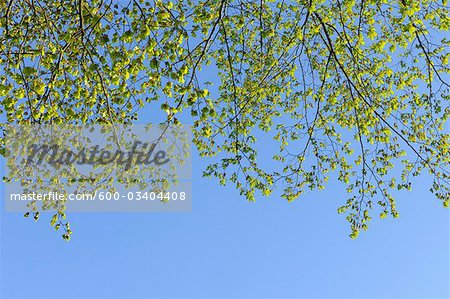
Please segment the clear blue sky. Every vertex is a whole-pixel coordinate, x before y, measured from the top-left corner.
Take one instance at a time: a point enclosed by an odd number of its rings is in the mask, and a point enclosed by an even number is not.
[[[260,199],[255,203],[247,203],[232,187],[222,188],[213,180],[201,178],[201,170],[205,162],[195,157],[193,188],[194,192],[193,211],[189,213],[87,213],[70,214],[74,235],[70,242],[63,241],[58,233],[53,232],[47,220],[35,223],[30,219],[24,219],[20,213],[1,212],[1,298],[159,298],[164,297],[197,298],[225,297],[242,298],[336,298],[449,298],[449,212],[428,193],[425,185],[416,185],[414,192],[398,193],[398,207],[401,214],[399,219],[374,219],[368,232],[361,233],[357,240],[351,240],[347,237],[349,229],[344,217],[335,213],[343,194],[343,187],[332,183],[325,191],[307,193],[301,200],[289,204],[277,198]]]

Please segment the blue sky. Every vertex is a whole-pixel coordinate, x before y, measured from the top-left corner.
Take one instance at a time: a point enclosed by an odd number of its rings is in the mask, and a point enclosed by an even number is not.
[[[193,190],[193,211],[186,213],[74,213],[69,215],[74,233],[71,242],[62,241],[59,233],[54,233],[45,217],[36,223],[18,213],[1,212],[1,298],[158,298],[165,297],[188,298],[416,298],[449,298],[449,213],[427,190],[426,179],[421,179],[413,192],[402,192],[397,195],[400,219],[374,219],[368,231],[361,234],[357,240],[348,239],[349,228],[343,216],[337,215],[336,210],[345,195],[342,186],[332,182],[325,191],[307,192],[301,199],[290,204],[276,197],[258,199],[257,203],[248,203],[231,187],[222,188],[213,180],[202,178],[200,170],[206,165],[204,161],[194,157]]]

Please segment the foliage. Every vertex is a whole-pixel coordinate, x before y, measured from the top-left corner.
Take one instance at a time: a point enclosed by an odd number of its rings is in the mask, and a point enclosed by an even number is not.
[[[393,0],[347,0],[247,1],[219,0],[174,2],[137,0],[116,2],[99,0],[51,1],[6,0],[1,2],[0,96],[2,111],[8,122],[76,123],[80,122],[127,123],[136,119],[138,109],[159,100],[169,123],[178,123],[178,114],[189,109],[194,121],[194,142],[201,156],[221,156],[205,170],[205,175],[217,177],[222,184],[233,183],[248,200],[254,200],[256,191],[268,196],[277,185],[282,186],[284,199],[291,201],[299,197],[305,189],[322,189],[332,172],[345,184],[350,196],[337,212],[346,213],[354,238],[371,218],[369,211],[379,206],[382,219],[388,214],[398,217],[392,189],[410,189],[412,177],[426,171],[433,180],[430,190],[447,207],[449,203],[450,156],[448,127],[450,87],[449,82],[449,7],[446,0]],[[264,168],[257,159],[256,134],[272,132],[280,153],[273,157],[279,167],[275,172]],[[213,90],[207,91],[197,75],[210,64],[217,68],[221,84]],[[403,169],[393,172],[393,166],[401,165]]]

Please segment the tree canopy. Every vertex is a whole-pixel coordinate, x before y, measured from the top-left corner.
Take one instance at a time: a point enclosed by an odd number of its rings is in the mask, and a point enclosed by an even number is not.
[[[330,0],[258,0],[153,1],[141,0],[124,1],[92,0],[2,0],[0,4],[0,88],[1,112],[8,123],[132,123],[149,103],[158,103],[167,116],[167,124],[179,124],[180,115],[187,112],[193,121],[193,142],[202,157],[216,156],[203,174],[215,177],[223,184],[232,184],[250,201],[259,193],[268,196],[278,185],[285,200],[293,201],[307,189],[322,189],[333,174],[347,186],[348,195],[337,212],[346,214],[352,230],[351,237],[356,237],[360,229],[366,229],[373,210],[383,218],[389,215],[399,217],[392,190],[411,189],[411,178],[425,172],[432,180],[430,190],[447,208],[450,196],[450,158],[448,124],[450,91],[449,68],[450,48],[450,8],[445,0]],[[272,161],[276,168],[264,166],[258,158],[256,138],[262,134],[273,137],[273,146],[280,147]],[[207,69],[214,69],[219,79],[217,86],[203,80],[201,74]]]

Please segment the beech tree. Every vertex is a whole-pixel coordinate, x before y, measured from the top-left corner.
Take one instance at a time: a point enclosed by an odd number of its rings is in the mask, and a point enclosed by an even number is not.
[[[0,5],[0,66],[0,109],[7,123],[103,123],[132,123],[149,104],[157,102],[167,117],[166,124],[177,125],[182,114],[190,114],[193,124],[193,141],[201,156],[214,157],[203,175],[216,177],[222,185],[233,184],[247,200],[253,201],[258,192],[268,197],[277,186],[285,200],[294,201],[307,189],[323,189],[329,177],[335,176],[347,186],[348,197],[344,197],[338,212],[346,215],[351,227],[351,238],[356,237],[361,229],[366,229],[373,213],[383,218],[388,215],[399,216],[392,190],[411,188],[411,178],[423,173],[432,179],[430,191],[448,208],[450,195],[450,158],[448,126],[450,90],[450,37],[448,33],[450,22],[448,0],[316,0],[258,0],[151,1],[143,0],[122,1],[94,0],[1,0]],[[271,136],[272,146],[278,149],[269,168],[258,157],[256,136]],[[202,79],[202,72],[213,69],[219,77],[215,85]]]

